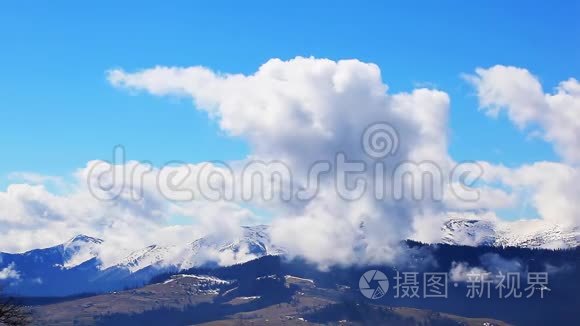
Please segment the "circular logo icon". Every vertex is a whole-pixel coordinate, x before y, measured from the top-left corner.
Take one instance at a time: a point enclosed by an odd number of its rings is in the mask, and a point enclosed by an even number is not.
[[[362,275],[359,280],[359,289],[363,295],[367,298],[375,300],[381,298],[385,295],[388,290],[389,286],[389,282],[387,276],[383,272],[376,270],[369,270]]]
[[[385,122],[380,122],[369,125],[364,131],[362,137],[362,146],[365,153],[370,157],[374,159],[382,159],[389,155],[393,155],[397,152],[399,145],[399,136],[397,130],[389,124]]]

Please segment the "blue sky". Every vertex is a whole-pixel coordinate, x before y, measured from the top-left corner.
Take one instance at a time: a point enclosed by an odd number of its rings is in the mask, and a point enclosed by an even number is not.
[[[236,230],[241,224],[270,223],[285,249],[295,244],[296,235],[317,241],[292,250],[313,260],[337,257],[335,249],[351,250],[362,246],[343,239],[360,239],[355,230],[372,219],[376,249],[410,237],[427,242],[440,240],[437,223],[452,215],[502,221],[527,220],[509,227],[528,231],[556,224],[566,228],[580,225],[580,70],[580,3],[572,0],[559,2],[495,1],[350,1],[295,1],[276,6],[265,1],[156,1],[102,1],[89,5],[73,1],[29,2],[0,2],[0,250],[17,252],[53,245],[79,233],[114,240],[136,249],[152,244],[184,242],[216,230]],[[387,199],[375,201],[371,190],[364,193],[363,201],[347,202],[337,192],[330,173],[320,184],[323,194],[309,201],[265,202],[255,200],[171,200],[159,189],[172,174],[147,175],[147,181],[118,179],[127,193],[140,186],[146,195],[141,201],[114,196],[113,201],[101,201],[92,190],[102,180],[90,172],[103,161],[112,161],[114,147],[123,145],[127,159],[163,166],[169,162],[242,161],[247,158],[284,160],[300,174],[320,160],[333,161],[339,152],[353,159],[371,160],[360,149],[360,132],[376,121],[394,122],[403,136],[397,159],[435,162],[446,173],[463,161],[478,160],[485,175],[476,183],[479,200],[465,200],[460,194],[447,192],[441,202]],[[392,97],[375,91],[383,89],[374,67],[360,62],[377,64]],[[244,183],[235,182],[235,195],[245,191]],[[221,115],[220,122],[208,118],[207,111]],[[500,105],[498,118],[485,115]],[[185,184],[195,189],[200,184],[189,178]],[[432,89],[400,96],[424,86]],[[207,69],[157,69],[195,66]],[[191,104],[194,99],[205,105],[198,110]],[[246,78],[222,75],[218,73],[251,75]],[[375,181],[370,173],[364,176],[369,185]],[[188,170],[190,166],[179,165],[178,171]],[[488,104],[479,110],[479,100]],[[304,177],[295,184],[306,185]],[[239,133],[237,139],[226,132]]]
[[[193,110],[189,100],[155,98],[147,95],[130,96],[111,87],[104,75],[108,69],[119,67],[132,71],[157,65],[176,66],[203,65],[222,72],[251,73],[270,58],[288,59],[300,55],[336,59],[353,58],[378,64],[392,92],[412,90],[417,85],[434,85],[451,96],[450,151],[456,160],[477,159],[514,166],[540,160],[558,160],[550,145],[521,133],[506,118],[490,119],[478,110],[474,91],[461,77],[461,73],[472,73],[475,68],[500,64],[524,67],[539,77],[548,92],[562,80],[580,76],[579,4],[573,1],[563,2],[557,7],[548,3],[513,1],[506,6],[503,1],[479,2],[446,1],[434,3],[408,1],[386,5],[372,2],[363,4],[323,1],[313,5],[308,1],[276,6],[264,3],[177,2],[170,6],[161,2],[123,2],[104,1],[92,6],[62,1],[41,4],[24,1],[0,4],[0,145],[0,176],[19,170],[64,176],[94,159],[111,159],[113,146],[124,144],[129,159],[146,160],[158,165],[174,160],[193,162],[242,158],[249,152],[247,143],[225,136],[204,113]]]

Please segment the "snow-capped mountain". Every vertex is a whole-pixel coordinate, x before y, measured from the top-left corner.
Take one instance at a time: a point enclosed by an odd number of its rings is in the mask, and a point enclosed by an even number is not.
[[[457,218],[451,218],[444,223],[441,229],[443,234],[441,242],[446,244],[477,246],[483,245],[496,246],[509,246],[529,248],[570,248],[580,246],[580,228],[567,228],[563,226],[555,224],[550,224],[544,221],[538,220],[525,220],[509,222],[498,221],[479,219]]]
[[[202,266],[229,265],[241,263],[267,255],[277,255],[284,252],[271,243],[267,226],[254,226],[252,227],[243,227],[237,236],[230,238],[213,234],[182,245],[163,246],[153,245],[132,252],[118,262],[107,265],[103,265],[99,258],[99,252],[105,241],[84,235],[79,235],[60,245],[48,248],[34,250],[20,254],[0,253],[0,271],[4,271],[12,277],[0,279],[0,285],[4,285],[8,292],[13,292],[23,295],[65,295],[96,291],[104,291],[144,284],[159,273],[179,271]]]
[[[135,272],[154,265],[159,268],[169,268],[177,270],[183,270],[207,264],[229,265],[237,263],[241,263],[267,255],[277,255],[283,253],[283,250],[273,245],[270,239],[267,226],[261,225],[250,227],[243,227],[240,235],[232,239],[225,239],[221,236],[210,235],[184,245],[162,246],[153,245],[134,252],[112,267],[126,269]]]
[[[95,258],[103,241],[95,238],[79,235],[60,245],[42,249],[38,249],[19,254],[5,253],[0,253],[0,271],[9,270],[8,277],[0,278],[0,286],[4,287],[4,291],[17,293],[21,295],[62,295],[92,291],[98,288],[87,285],[98,273],[98,260]]]
[[[99,258],[101,247],[107,244],[103,240],[83,235],[79,235],[60,245],[43,249],[38,249],[19,254],[0,253],[0,273],[7,276],[0,280],[0,284],[6,291],[26,295],[36,296],[41,295],[51,296],[115,290],[125,287],[145,284],[152,278],[162,273],[184,271],[193,267],[212,266],[226,266],[245,262],[267,255],[283,255],[285,251],[272,243],[267,226],[244,227],[234,236],[212,234],[189,243],[167,246],[153,245],[131,252],[119,261],[104,265]],[[489,220],[458,218],[451,218],[445,222],[441,229],[443,235],[440,242],[448,244],[478,246],[482,245],[501,246],[516,246],[530,248],[566,248],[580,245],[580,233],[578,228],[569,229],[556,225],[550,225],[542,221],[500,222]]]
[[[62,245],[62,252],[63,262],[62,267],[69,269],[79,265],[98,256],[99,250],[103,242],[103,240],[83,235],[77,235]]]
[[[62,244],[47,248],[33,250],[20,254],[0,253],[0,267],[8,262],[20,265],[25,264],[36,264],[40,266],[47,266],[58,269],[71,269],[83,264],[97,257],[99,249],[103,242],[103,240],[83,235],[79,235]]]

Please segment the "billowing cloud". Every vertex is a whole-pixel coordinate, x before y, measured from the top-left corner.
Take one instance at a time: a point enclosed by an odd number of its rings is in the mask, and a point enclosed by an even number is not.
[[[441,204],[432,200],[395,200],[391,189],[384,200],[376,200],[372,191],[364,191],[355,202],[347,200],[337,192],[334,174],[347,169],[334,163],[339,152],[349,161],[356,161],[371,166],[379,162],[386,167],[385,185],[395,184],[392,173],[401,162],[421,163],[427,161],[446,179],[452,162],[447,154],[447,126],[449,99],[446,93],[429,89],[417,89],[408,93],[388,94],[388,87],[382,80],[380,70],[376,65],[353,60],[333,60],[298,57],[287,61],[273,59],[264,64],[253,75],[219,74],[203,67],[176,68],[172,67],[158,67],[131,73],[120,70],[109,71],[108,79],[115,86],[132,90],[143,90],[155,95],[187,96],[194,100],[196,108],[206,111],[219,122],[220,127],[229,134],[246,139],[253,149],[252,158],[266,161],[279,160],[289,167],[295,184],[306,186],[308,173],[317,161],[332,162],[332,173],[321,176],[319,193],[313,199],[304,201],[293,200],[277,207],[277,215],[272,224],[273,239],[290,252],[325,265],[388,260],[394,256],[393,245],[413,232],[412,220],[415,216],[440,209]],[[378,122],[385,122],[395,128],[396,152],[378,159],[366,152],[360,140],[366,128]],[[370,190],[376,186],[373,172],[368,169],[351,180],[362,179]]]
[[[580,208],[577,203],[580,190],[580,169],[576,167],[554,162],[539,162],[515,168],[508,168],[504,166],[480,162],[486,172],[482,179],[491,184],[498,184],[508,191],[517,199],[514,203],[528,202],[537,212],[541,218],[552,223],[573,227],[580,225]]]
[[[20,274],[16,269],[16,264],[12,263],[6,267],[2,269],[0,269],[0,280],[11,280],[9,279],[15,280],[19,280],[20,278]]]
[[[505,275],[509,273],[522,273],[524,268],[522,262],[516,259],[506,259],[495,253],[487,253],[479,257],[480,262],[480,266],[471,266],[465,262],[452,262],[452,264],[449,272],[451,281],[456,282],[480,282],[481,280],[493,282],[498,282],[502,279],[497,276],[500,275]]]
[[[451,281],[458,282],[465,282],[476,279],[477,277],[481,277],[489,273],[484,269],[479,267],[471,267],[468,263],[462,262],[452,262],[451,268],[449,272]]]
[[[509,66],[497,65],[487,69],[478,68],[475,75],[466,76],[468,80],[476,87],[481,108],[491,116],[497,116],[499,112],[506,110],[509,119],[521,129],[531,129],[533,133],[541,135],[543,139],[553,144],[556,151],[569,163],[580,164],[580,82],[573,78],[563,81],[558,85],[553,93],[545,93],[538,78],[525,69]]]
[[[503,191],[507,188],[516,203],[529,202],[542,219],[567,226],[578,226],[580,222],[580,211],[577,204],[580,180],[580,83],[573,78],[560,82],[553,93],[545,93],[539,79],[526,69],[508,66],[497,65],[486,69],[478,68],[474,75],[466,75],[467,80],[476,88],[481,109],[491,116],[496,116],[504,110],[509,118],[519,129],[529,131],[531,135],[540,135],[544,140],[553,144],[555,151],[562,156],[564,163],[548,162],[539,162],[527,164],[517,168],[509,168],[499,165],[494,165],[482,162],[486,172],[484,178],[491,182],[500,183]]]
[[[253,147],[252,159],[267,160],[281,160],[292,172],[293,182],[301,186],[308,184],[307,174],[313,164],[320,161],[335,162],[337,153],[342,153],[352,161],[365,162],[367,166],[381,162],[387,172],[383,179],[386,185],[398,184],[394,172],[406,162],[425,168],[431,176],[441,174],[445,187],[442,201],[398,199],[392,188],[381,201],[372,197],[373,191],[367,191],[352,203],[337,195],[336,175],[322,176],[316,198],[301,202],[292,201],[275,207],[278,213],[272,223],[273,239],[293,253],[323,264],[388,261],[396,254],[393,243],[412,234],[434,239],[438,233],[433,231],[449,211],[469,211],[484,215],[496,209],[513,208],[530,195],[532,204],[544,220],[567,225],[577,225],[579,213],[574,208],[574,195],[576,191],[577,169],[558,163],[540,163],[515,169],[510,169],[481,162],[474,165],[480,168],[484,182],[479,184],[477,195],[469,201],[461,192],[473,190],[462,187],[452,187],[457,181],[449,178],[457,163],[449,157],[447,147],[447,124],[450,98],[444,92],[428,89],[417,89],[407,93],[390,94],[377,66],[354,60],[332,60],[298,57],[287,61],[272,59],[250,75],[216,73],[204,67],[157,67],[130,73],[122,70],[108,71],[108,79],[113,85],[135,91],[145,91],[158,96],[180,96],[192,98],[196,108],[208,112],[228,134],[244,138]],[[558,151],[569,161],[576,161],[579,135],[578,84],[574,79],[561,83],[555,94],[544,94],[537,79],[524,69],[498,66],[488,69],[478,69],[475,76],[467,77],[477,88],[482,108],[493,116],[505,108],[510,118],[520,129],[539,124],[544,138],[553,143]],[[378,159],[369,154],[361,144],[361,135],[375,122],[386,122],[396,130],[397,152]],[[364,179],[366,187],[376,189],[378,177],[367,170],[356,177]],[[337,173],[342,168],[333,166]]]
[[[74,174],[72,183],[67,185],[68,191],[58,194],[53,193],[41,184],[11,184],[4,192],[0,192],[0,248],[5,252],[17,252],[56,245],[78,234],[85,234],[106,240],[99,255],[105,265],[113,261],[117,261],[130,251],[153,244],[166,245],[191,242],[209,233],[229,238],[240,232],[238,225],[252,223],[254,214],[249,210],[232,202],[218,201],[204,201],[202,197],[194,201],[176,201],[166,197],[160,187],[171,183],[175,169],[192,170],[198,167],[184,165],[162,171],[136,162],[127,162],[114,165],[103,161],[92,161]],[[112,187],[108,187],[106,179],[114,174]],[[185,222],[177,224],[171,219],[180,218]]]
[[[272,58],[252,74],[221,74],[204,67],[156,67],[135,72],[118,69],[107,72],[109,82],[118,88],[146,92],[158,96],[178,96],[191,99],[197,109],[207,112],[227,134],[244,139],[251,145],[252,154],[243,160],[224,164],[186,164],[157,168],[137,162],[114,162],[92,161],[74,174],[74,183],[65,185],[59,194],[52,193],[42,184],[58,180],[32,174],[13,174],[24,184],[11,184],[0,196],[0,245],[3,251],[17,251],[56,244],[75,234],[84,233],[106,239],[102,257],[111,261],[119,258],[120,248],[135,249],[146,245],[189,242],[210,232],[226,238],[240,232],[239,225],[259,221],[252,208],[264,209],[271,217],[272,240],[291,255],[301,256],[324,267],[341,264],[389,262],[397,256],[397,242],[410,237],[438,241],[439,227],[449,211],[495,216],[493,210],[515,207],[526,196],[544,220],[577,226],[579,213],[573,204],[580,182],[577,168],[561,163],[537,163],[512,169],[479,161],[470,165],[481,174],[456,173],[458,165],[448,154],[448,120],[450,100],[447,94],[438,90],[422,88],[400,93],[390,94],[378,66],[354,60],[333,60],[298,57],[287,61]],[[577,108],[578,83],[574,80],[562,83],[555,94],[544,94],[538,80],[523,69],[498,66],[487,70],[478,68],[477,75],[469,77],[478,90],[482,108],[492,115],[506,109],[510,118],[521,128],[538,125],[544,138],[553,143],[567,161],[576,162],[578,149]],[[307,196],[284,195],[286,187],[306,192]],[[260,183],[247,177],[247,170],[266,177]],[[478,193],[463,185],[466,176],[468,184],[477,183]],[[218,257],[222,263],[234,262],[236,257]],[[264,189],[273,193],[275,198],[264,196]],[[186,223],[175,223],[174,218],[185,219]],[[407,179],[408,173],[420,179]],[[431,183],[422,183],[425,175]]]

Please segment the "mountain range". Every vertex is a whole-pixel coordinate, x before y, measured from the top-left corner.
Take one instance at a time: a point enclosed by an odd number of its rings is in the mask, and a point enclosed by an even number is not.
[[[103,240],[84,235],[78,235],[63,244],[48,248],[32,250],[24,253],[0,253],[0,275],[4,274],[8,277],[0,278],[6,292],[26,296],[62,296],[96,292],[111,291],[122,288],[139,286],[145,284],[153,277],[161,273],[183,270],[198,266],[225,265],[244,262],[267,255],[279,255],[284,252],[272,245],[266,226],[256,226],[252,227],[243,227],[240,237],[225,240],[212,234],[183,245],[162,246],[153,245],[132,252],[118,262],[111,264],[103,264],[99,258],[100,247],[104,244]]]
[[[580,290],[579,268],[580,249],[556,250],[484,246],[472,247],[443,244],[431,245],[405,240],[404,244],[408,250],[429,257],[428,265],[419,265],[412,259],[393,265],[364,266],[358,265],[334,266],[325,271],[298,259],[291,260],[278,256],[266,256],[240,264],[221,267],[204,267],[160,274],[142,287],[87,296],[63,298],[21,298],[24,304],[31,306],[37,325],[274,325],[447,325],[497,326],[502,325],[580,325],[576,296]],[[400,271],[422,273],[426,272],[445,273],[456,267],[456,262],[492,272],[497,268],[518,267],[510,270],[524,273],[517,286],[523,293],[522,297],[502,297],[494,284],[488,296],[469,298],[470,282],[466,280],[452,279],[448,281],[445,298],[426,298],[422,291],[415,297],[399,294]],[[390,284],[383,296],[372,300],[364,297],[359,289],[361,277],[371,270],[381,271]],[[530,283],[524,272],[549,272],[549,278],[547,295],[526,296]],[[419,279],[418,289],[426,284]],[[368,286],[375,287],[379,284],[370,282]]]
[[[197,267],[225,266],[248,261],[268,255],[284,255],[284,249],[273,244],[270,238],[268,226],[261,225],[249,227],[242,227],[241,235],[230,240],[216,235],[210,235],[182,245],[163,246],[153,245],[131,252],[118,262],[103,264],[99,258],[100,247],[104,244],[103,240],[84,235],[79,235],[62,244],[53,247],[14,254],[10,253],[0,253],[0,275],[5,275],[0,281],[7,292],[25,296],[64,296],[85,293],[112,291],[124,288],[140,286],[147,283],[154,277],[163,273],[177,272]],[[441,243],[456,245],[483,246],[508,246],[528,248],[572,248],[580,245],[578,228],[568,230],[556,225],[537,224],[525,227],[521,225],[497,223],[493,221],[453,218],[446,221],[441,228],[442,236]]]
[[[441,229],[442,233],[441,243],[457,245],[480,246],[484,245],[491,246],[553,249],[573,248],[580,245],[580,227],[569,228],[556,224],[550,224],[540,220],[526,220],[507,222],[502,222],[491,220],[459,218],[450,218],[444,224]]]

